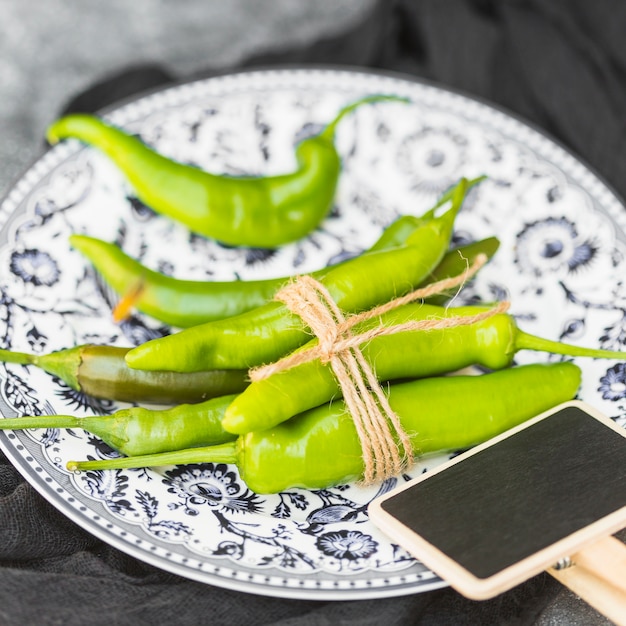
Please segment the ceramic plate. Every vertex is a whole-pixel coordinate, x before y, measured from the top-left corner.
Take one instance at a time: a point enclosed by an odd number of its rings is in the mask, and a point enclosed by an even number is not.
[[[107,119],[140,136],[163,153],[206,169],[236,175],[281,173],[294,167],[293,141],[332,119],[341,106],[367,94],[384,93],[410,97],[410,104],[386,102],[362,107],[340,124],[336,143],[344,161],[334,212],[307,238],[273,252],[230,248],[197,236],[140,204],[116,168],[98,152],[71,140],[51,149],[23,176],[2,204],[0,243],[2,348],[41,353],[89,342],[128,346],[170,332],[159,323],[138,314],[116,326],[110,316],[115,299],[68,241],[70,233],[85,233],[119,243],[126,252],[153,268],[186,279],[248,279],[306,272],[363,250],[399,214],[419,214],[431,206],[438,195],[461,177],[489,176],[470,196],[458,218],[455,239],[460,242],[496,234],[503,244],[495,259],[459,298],[509,299],[521,327],[529,332],[584,345],[621,349],[626,340],[624,234],[626,213],[616,196],[583,164],[536,130],[483,103],[437,87],[397,76],[330,69],[282,69],[246,72],[180,85],[146,96],[107,112]],[[367,518],[366,506],[376,495],[444,460],[441,456],[417,464],[410,474],[369,489],[351,485],[325,490],[296,490],[265,497],[249,491],[234,467],[216,464],[146,470],[73,473],[64,470],[67,460],[112,456],[112,451],[84,431],[49,429],[1,434],[0,441],[5,453],[40,493],[75,522],[115,547],[161,568],[206,583],[260,594],[309,599],[351,599],[421,592],[443,586],[442,581],[374,528]],[[85,397],[33,367],[1,365],[3,415],[110,412],[122,406]],[[578,359],[585,376],[580,397],[621,423],[626,412],[626,367],[622,362]],[[550,356],[520,353],[518,363],[550,360]]]

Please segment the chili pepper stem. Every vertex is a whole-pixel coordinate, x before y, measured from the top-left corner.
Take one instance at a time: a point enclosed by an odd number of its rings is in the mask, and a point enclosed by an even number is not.
[[[163,453],[155,455],[147,455],[132,457],[123,457],[112,459],[89,461],[70,461],[65,465],[69,471],[79,471],[105,469],[120,469],[150,467],[169,465],[204,463],[210,462],[235,464],[238,459],[236,441],[211,446],[194,448],[168,453]]]
[[[434,206],[430,210],[423,214],[422,218],[428,218],[432,219],[435,215],[436,210],[450,201],[454,200],[455,196],[458,192],[456,184],[444,192]],[[487,179],[486,174],[472,179],[467,179],[463,178],[466,182],[461,199],[461,203],[465,198],[466,194],[475,186]]]
[[[0,419],[0,430],[15,430],[61,428],[81,428],[101,438],[114,448],[120,449],[128,442],[128,438],[124,435],[123,426],[123,420],[119,421],[120,428],[116,428],[114,416],[91,416],[81,417],[60,414],[60,415],[27,416],[15,418]]]
[[[567,344],[533,335],[517,329],[515,333],[514,344],[514,352],[525,349],[535,351],[543,351],[561,355],[576,357],[601,358],[611,358],[626,359],[626,352],[614,351],[584,347]]]
[[[19,364],[25,365],[36,364],[37,357],[36,355],[20,352],[16,352],[4,349],[0,349],[0,362]]]
[[[11,363],[26,365],[33,365],[42,369],[47,373],[58,377],[75,390],[79,390],[80,387],[76,376],[81,360],[81,346],[76,347],[40,355],[11,351],[0,348],[0,362]]]
[[[29,416],[0,419],[0,430],[16,430],[45,428],[72,428],[81,427],[81,420],[86,419],[70,415],[45,415],[41,416]]]
[[[390,101],[394,101],[407,103],[411,101],[409,98],[398,96],[377,94],[365,97],[354,102],[342,108],[336,116],[334,120],[327,124],[325,129],[319,135],[330,141],[333,140],[336,128],[343,118],[359,107],[364,104],[377,102]]]

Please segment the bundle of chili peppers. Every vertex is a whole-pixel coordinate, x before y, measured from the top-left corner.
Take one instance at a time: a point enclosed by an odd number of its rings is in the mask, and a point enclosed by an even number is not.
[[[121,296],[142,279],[134,304],[142,312],[184,329],[131,349],[83,345],[43,356],[4,352],[0,359],[39,366],[85,392],[140,403],[171,402],[172,408],[154,410],[139,406],[118,410],[114,415],[79,418],[68,415],[14,418],[0,421],[0,429],[83,427],[126,456],[120,458],[67,463],[70,470],[106,469],[209,462],[235,463],[248,486],[256,492],[275,492],[295,487],[321,488],[361,479],[365,468],[359,438],[331,368],[317,358],[250,383],[247,371],[316,344],[302,318],[273,296],[289,278],[266,281],[223,283],[182,282],[146,269],[116,247],[91,237],[74,235],[71,240]],[[499,313],[477,322],[426,331],[404,331],[378,337],[361,346],[363,355],[379,380],[387,383],[386,396],[409,438],[411,456],[473,446],[577,394],[582,371],[571,362],[513,366],[514,355],[520,350],[542,350],[564,355],[623,359],[622,353],[567,345],[523,333],[507,313]],[[462,180],[422,217],[404,217],[391,224],[374,246],[359,256],[315,273],[315,278],[345,314],[361,313],[430,282],[458,274],[477,254],[493,255],[499,242],[492,237],[460,250],[449,250],[455,219],[469,189],[480,181]],[[447,294],[439,294],[430,301],[402,305],[374,320],[364,321],[354,332],[428,318],[470,317],[484,307],[442,308]],[[145,173],[145,158],[156,170],[165,166],[161,158],[107,128],[101,144],[110,155],[139,153],[138,169]],[[81,118],[61,121],[50,130],[53,137],[69,136],[79,127],[93,141],[103,128]],[[481,375],[443,376],[472,364],[493,370]],[[327,145],[338,120],[357,104],[343,110],[324,132]],[[161,192],[148,184],[155,170],[148,168],[143,184],[153,196]],[[189,198],[206,184],[193,178]],[[187,174],[173,186],[180,192]],[[286,238],[300,235],[288,227]]]

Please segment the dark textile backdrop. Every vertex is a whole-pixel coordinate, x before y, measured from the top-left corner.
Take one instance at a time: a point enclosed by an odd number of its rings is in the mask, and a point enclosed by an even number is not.
[[[456,88],[498,104],[548,132],[598,172],[622,197],[626,197],[626,146],[624,141],[626,102],[626,2],[620,0],[380,0],[371,13],[350,31],[299,49],[279,50],[250,59],[242,67],[278,64],[338,64],[403,72]],[[449,589],[399,598],[345,602],[293,601],[249,595],[196,583],[145,565],[107,545],[78,528],[39,496],[2,456],[0,472],[0,624],[62,624],[66,626],[168,624],[177,626],[259,624],[306,626],[316,624],[393,625],[534,624],[545,607],[558,600],[562,588],[551,578],[544,574],[489,602],[470,602]],[[95,111],[132,94],[161,85],[198,76],[174,76],[161,66],[128,67],[79,94],[67,104],[65,111]],[[207,67],[203,76],[238,68]]]

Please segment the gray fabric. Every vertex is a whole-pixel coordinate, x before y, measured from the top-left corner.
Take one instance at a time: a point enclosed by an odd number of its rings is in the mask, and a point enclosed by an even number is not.
[[[327,0],[315,3],[281,0],[169,3],[156,0],[113,0],[99,9],[73,0],[38,0],[31,2],[0,1],[4,34],[0,41],[0,80],[5,98],[1,105],[0,194],[40,149],[45,125],[62,110],[95,110],[141,90],[176,79],[206,75],[232,67],[279,63],[333,63],[405,72],[460,89],[503,106],[547,131],[599,171],[622,195],[626,196],[624,129],[626,94],[626,4],[621,0],[384,0]],[[185,580],[135,560],[89,535],[54,509],[0,457],[0,623],[9,625],[158,624],[268,624],[296,626],[348,624],[427,625],[571,624],[600,625],[609,623],[563,589],[550,577],[544,574],[493,600],[480,603],[467,600],[450,590],[372,601],[338,602],[294,601],[243,594]],[[32,58],[17,57],[25,39],[30,42]],[[41,45],[28,29],[30,24],[40,27]],[[74,44],[90,40],[88,49],[71,49]],[[73,21],[64,38],[61,20]]]
[[[157,64],[171,74],[184,77],[209,67],[222,68],[236,67],[247,56],[275,46],[309,45],[323,34],[334,35],[349,29],[368,12],[375,0],[225,0],[107,0],[103,2],[78,0],[0,0],[0,192],[0,197],[4,197],[10,186],[42,151],[45,130],[72,95],[80,93],[90,85],[131,66]]]
[[[626,24],[626,5],[618,0],[471,0],[399,0],[379,5],[379,16],[362,25],[358,37],[338,37],[289,52],[291,62],[323,62],[331,58],[338,62],[399,71],[436,81],[499,105],[550,134],[598,171],[622,196],[626,198],[626,144],[624,140],[626,129],[626,45],[623,35]],[[284,52],[256,56],[255,64],[284,60]]]

